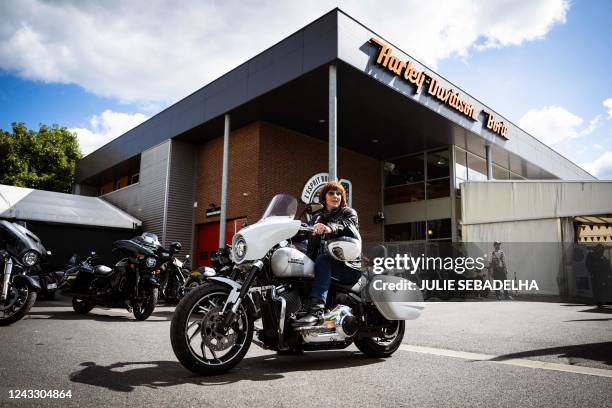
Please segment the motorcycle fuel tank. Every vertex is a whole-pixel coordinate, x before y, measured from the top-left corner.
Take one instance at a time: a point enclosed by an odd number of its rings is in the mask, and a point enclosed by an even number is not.
[[[274,275],[278,278],[315,278],[314,262],[309,257],[302,252],[294,248],[284,247],[275,251],[271,258],[271,268]]]

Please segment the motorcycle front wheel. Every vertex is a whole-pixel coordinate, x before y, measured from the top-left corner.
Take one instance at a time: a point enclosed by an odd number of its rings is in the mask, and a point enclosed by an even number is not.
[[[159,293],[159,288],[151,288],[148,289],[144,298],[141,302],[133,302],[133,314],[137,320],[143,321],[150,317],[154,310],[158,301]]]
[[[175,310],[171,324],[171,342],[174,353],[183,366],[196,374],[205,375],[219,374],[227,371],[240,362],[249,350],[253,334],[253,312],[250,305],[242,303],[237,312],[237,318],[230,326],[228,330],[222,330],[221,325],[223,318],[222,311],[230,293],[230,288],[225,286],[212,284],[201,286],[189,292],[180,302]]]
[[[383,329],[383,331],[379,337],[369,337],[355,340],[355,344],[360,351],[369,357],[383,358],[391,356],[399,347],[403,339],[405,327],[405,321],[401,320],[402,321],[392,321],[390,327]]]
[[[27,284],[21,282],[9,287],[8,294],[6,301],[0,303],[0,326],[6,326],[15,322],[23,318],[28,312],[36,301],[37,293],[27,286]]]

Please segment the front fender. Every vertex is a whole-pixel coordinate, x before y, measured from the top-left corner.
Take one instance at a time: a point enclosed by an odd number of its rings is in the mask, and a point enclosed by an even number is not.
[[[214,276],[207,279],[210,282],[217,282],[232,289],[232,292],[236,293],[236,294],[240,292],[242,285],[228,278],[219,276]],[[250,295],[251,294],[247,294],[244,299],[244,301],[248,302],[252,308],[253,311],[257,311],[257,308]],[[231,299],[231,293],[230,296]]]
[[[217,276],[213,276],[208,278],[209,281],[214,281],[219,282],[237,291],[240,291],[241,287],[241,285],[237,282],[228,278],[224,277]]]
[[[34,277],[26,275],[17,275],[13,277],[13,284],[20,282],[25,284],[26,285],[32,290],[36,292],[42,291],[41,290],[41,286],[38,279]]]
[[[160,287],[160,283],[158,279],[156,277],[152,276],[148,276],[148,277],[141,278],[140,285],[141,287],[148,288],[158,288]]]

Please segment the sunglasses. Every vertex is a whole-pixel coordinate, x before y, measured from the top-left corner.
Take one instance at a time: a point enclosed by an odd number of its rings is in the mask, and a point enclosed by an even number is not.
[[[331,190],[327,192],[327,195],[332,196],[337,195],[335,196],[340,196],[341,198],[342,194],[342,193],[338,191],[335,191]]]

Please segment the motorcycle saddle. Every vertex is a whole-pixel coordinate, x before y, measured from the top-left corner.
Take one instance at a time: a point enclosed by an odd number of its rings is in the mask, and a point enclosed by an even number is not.
[[[103,277],[107,276],[111,274],[112,270],[110,267],[103,265],[96,265],[98,266],[94,266],[93,271],[94,269],[94,274],[97,276]]]

